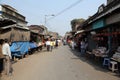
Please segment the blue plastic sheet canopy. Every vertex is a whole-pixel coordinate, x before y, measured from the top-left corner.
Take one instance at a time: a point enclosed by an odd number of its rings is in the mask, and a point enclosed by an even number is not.
[[[29,48],[32,49],[37,48],[37,46],[34,42],[30,42],[29,44]]]
[[[12,56],[20,57],[28,53],[29,47],[29,42],[27,41],[22,41],[18,42],[13,42],[10,48],[11,50]]]

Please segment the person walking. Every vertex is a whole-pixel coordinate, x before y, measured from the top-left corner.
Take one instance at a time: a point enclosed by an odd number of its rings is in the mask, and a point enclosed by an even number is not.
[[[74,40],[71,40],[71,46],[72,50],[74,50],[75,44]]]
[[[51,52],[52,50],[54,45],[54,41],[51,39],[50,44],[51,48]]]
[[[56,49],[58,46],[58,39],[56,39],[55,44]]]
[[[88,49],[88,41],[85,41],[85,54]]]
[[[50,51],[50,40],[49,38],[46,42],[47,51]]]
[[[6,38],[3,42],[2,48],[2,52],[5,58],[4,61],[4,70],[5,74],[9,76],[9,74],[10,76],[12,72],[12,68],[11,59],[12,59],[9,43],[8,45],[8,40]]]
[[[85,54],[85,41],[83,39],[81,42],[81,56],[84,56]]]

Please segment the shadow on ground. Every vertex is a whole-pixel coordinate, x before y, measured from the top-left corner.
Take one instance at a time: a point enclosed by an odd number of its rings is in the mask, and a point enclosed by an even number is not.
[[[99,58],[100,59],[95,59],[95,56],[93,55],[82,56],[80,55],[80,51],[76,50],[72,50],[70,47],[69,50],[77,57],[73,57],[70,59],[79,59],[84,62],[88,63],[90,65],[95,69],[106,73],[106,72],[111,75],[115,76],[120,77],[120,74],[116,72],[114,73],[109,70],[107,66],[103,66],[102,63],[103,60]]]

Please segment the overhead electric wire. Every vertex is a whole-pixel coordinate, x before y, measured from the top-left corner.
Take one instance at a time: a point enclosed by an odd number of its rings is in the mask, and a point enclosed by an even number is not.
[[[66,8],[61,11],[51,18],[47,19],[50,20],[60,15],[68,10],[72,8],[78,4],[82,1],[84,0],[79,0],[77,1]]]

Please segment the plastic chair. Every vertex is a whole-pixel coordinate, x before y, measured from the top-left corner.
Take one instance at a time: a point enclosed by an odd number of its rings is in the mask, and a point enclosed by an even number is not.
[[[111,72],[118,71],[118,66],[117,62],[113,61],[111,61],[109,67],[110,71],[111,70],[113,71]]]
[[[109,66],[110,64],[110,59],[108,58],[104,58],[103,65],[104,66]]]

